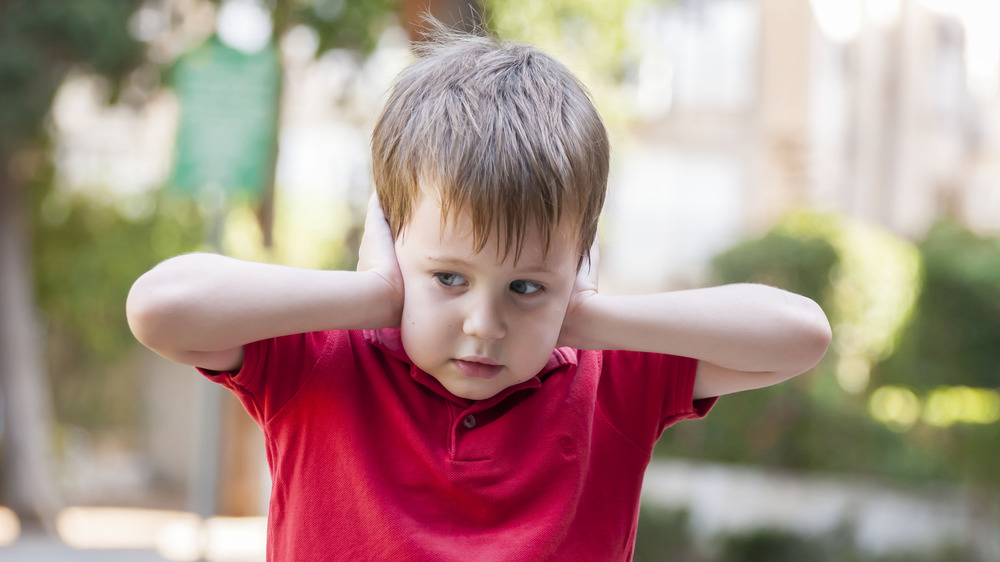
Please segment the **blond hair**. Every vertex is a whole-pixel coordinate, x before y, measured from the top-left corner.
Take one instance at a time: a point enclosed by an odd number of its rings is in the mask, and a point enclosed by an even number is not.
[[[439,190],[443,222],[465,210],[471,214],[475,250],[482,251],[491,233],[497,233],[497,250],[505,258],[513,249],[515,261],[520,255],[526,229],[539,228],[547,254],[556,230],[566,223],[578,227],[581,260],[589,254],[605,196],[609,165],[609,144],[605,127],[584,86],[562,64],[531,46],[504,41],[488,35],[456,32],[433,21],[429,40],[416,47],[418,59],[398,76],[371,138],[376,191],[394,237],[404,232],[423,187]]]

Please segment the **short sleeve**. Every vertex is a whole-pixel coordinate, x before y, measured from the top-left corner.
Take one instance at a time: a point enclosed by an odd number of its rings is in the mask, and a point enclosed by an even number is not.
[[[602,361],[602,370],[598,393],[602,414],[621,432],[644,448],[650,450],[666,428],[679,421],[704,417],[715,403],[716,398],[693,400],[693,391],[698,361],[692,358],[662,354],[624,351],[604,351]]]
[[[291,400],[313,371],[325,352],[333,332],[312,332],[286,336],[253,342],[244,346],[244,358],[242,367],[237,372],[221,372],[198,368],[199,372],[207,378],[228,388],[238,397],[246,410],[261,426]]]

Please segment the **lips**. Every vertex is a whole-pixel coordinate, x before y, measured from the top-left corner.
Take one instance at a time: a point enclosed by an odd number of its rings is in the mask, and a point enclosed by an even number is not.
[[[490,359],[482,357],[466,357],[466,358],[454,360],[455,366],[461,374],[471,377],[485,379],[490,379],[498,375],[503,368],[503,366]]]

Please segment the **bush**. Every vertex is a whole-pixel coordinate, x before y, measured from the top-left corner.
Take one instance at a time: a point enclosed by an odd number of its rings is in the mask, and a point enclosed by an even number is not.
[[[984,487],[988,495],[1000,490],[1000,471],[996,471],[995,445],[1000,436],[998,393],[1000,386],[1000,239],[979,237],[960,226],[944,222],[935,226],[918,246],[878,229],[831,216],[803,213],[789,218],[763,237],[740,243],[712,261],[717,283],[762,282],[808,296],[822,305],[834,327],[833,346],[814,371],[775,387],[726,396],[707,419],[672,427],[656,448],[655,454],[794,469],[869,474],[905,479],[959,481]],[[906,412],[898,407],[879,412],[875,392],[890,384],[907,399]]]
[[[673,562],[700,562],[704,559],[698,555],[688,527],[688,513],[684,510],[675,510],[653,505],[644,504],[640,511],[633,562],[659,562],[668,559]]]

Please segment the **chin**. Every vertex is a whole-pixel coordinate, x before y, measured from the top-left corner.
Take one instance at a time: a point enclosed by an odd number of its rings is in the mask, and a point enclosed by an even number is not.
[[[504,387],[497,388],[493,386],[485,387],[480,387],[472,385],[456,385],[445,388],[457,397],[472,400],[483,400],[491,398],[503,390]]]

